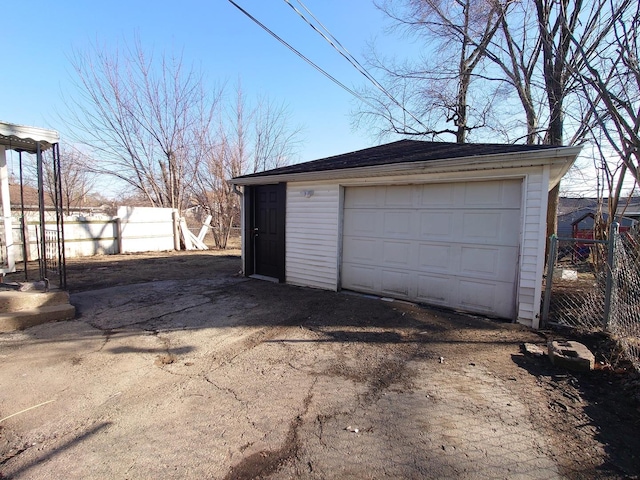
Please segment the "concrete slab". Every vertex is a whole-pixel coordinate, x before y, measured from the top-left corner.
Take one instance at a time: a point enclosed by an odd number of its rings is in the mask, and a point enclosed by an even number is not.
[[[586,372],[594,369],[595,358],[591,351],[584,345],[578,342],[561,340],[562,341],[551,341],[548,345],[548,353],[550,359],[553,364],[573,371]]]
[[[0,388],[0,477],[28,480],[130,478],[265,478],[276,479],[409,478],[500,478],[549,479],[570,477],[574,471],[602,473],[599,445],[590,437],[561,436],[548,395],[555,393],[519,364],[518,345],[539,340],[538,336],[519,326],[431,310],[399,302],[387,303],[362,297],[249,280],[235,276],[213,276],[212,280],[168,281],[123,286],[71,295],[80,318],[0,335],[0,384],[11,388]],[[593,462],[588,464],[579,454],[586,451]]]
[[[539,357],[543,356],[547,354],[547,350],[542,346],[531,343],[523,343],[522,348],[523,352],[535,357]]]

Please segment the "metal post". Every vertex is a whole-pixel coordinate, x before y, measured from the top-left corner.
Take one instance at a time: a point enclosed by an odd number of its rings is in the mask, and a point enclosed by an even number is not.
[[[608,241],[607,263],[606,276],[606,281],[604,305],[603,326],[603,330],[607,330],[608,328],[611,310],[611,299],[613,291],[613,287],[615,262],[615,245],[618,234],[619,227],[619,223],[613,222],[610,227]]]
[[[23,165],[22,158],[22,152],[19,152],[19,166],[21,210],[21,228],[23,248],[23,253],[24,275],[25,282],[28,281],[28,262],[30,259],[30,250],[28,230],[28,223],[25,216],[24,193]]]
[[[39,140],[36,144],[37,173],[38,191],[39,217],[40,225],[40,235],[39,239],[40,245],[40,254],[39,258],[40,274],[40,280],[44,280],[47,276],[46,268],[47,262],[45,224],[46,226],[45,207],[44,180],[43,179],[43,162],[41,146]]]
[[[546,327],[548,320],[551,296],[551,291],[553,280],[553,274],[557,253],[557,245],[558,239],[556,235],[552,234],[550,238],[549,252],[547,262],[547,269],[544,300],[542,316],[540,328]]]
[[[117,252],[115,253],[121,254],[123,253],[122,236],[122,231],[121,218],[117,217],[115,221],[115,230],[114,235],[116,239]],[[175,217],[174,220],[174,244],[175,242],[175,235],[176,237],[175,228]]]
[[[52,155],[54,179],[54,185],[56,212],[57,238],[58,268],[60,288],[67,289],[66,260],[66,256],[64,240],[64,208],[62,188],[61,159],[60,156],[59,143],[52,144]]]

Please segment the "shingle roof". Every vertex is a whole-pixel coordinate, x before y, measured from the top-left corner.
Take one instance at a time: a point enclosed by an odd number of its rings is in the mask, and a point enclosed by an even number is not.
[[[599,200],[596,198],[583,197],[579,198],[564,197],[560,197],[558,211],[560,215],[570,215],[576,212],[589,211],[594,211],[597,207]],[[640,210],[640,197],[633,197],[629,199],[624,197],[620,199],[618,206],[618,212]],[[601,200],[603,205],[603,211],[608,211],[608,198],[606,197]]]
[[[420,162],[478,156],[525,152],[559,148],[557,146],[543,145],[469,144],[462,144],[442,142],[433,142],[413,140],[401,140],[395,142],[348,153],[311,161],[238,177],[239,179],[266,176],[312,172],[374,166],[401,163]]]

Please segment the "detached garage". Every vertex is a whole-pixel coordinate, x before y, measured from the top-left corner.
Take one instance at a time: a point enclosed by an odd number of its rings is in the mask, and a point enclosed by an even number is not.
[[[382,146],[235,178],[231,182],[243,187],[243,269],[246,276],[268,277],[291,284],[336,290],[345,289],[440,306],[514,320],[537,328],[544,261],[547,196],[574,161],[581,148],[518,145],[464,144],[403,140]]]

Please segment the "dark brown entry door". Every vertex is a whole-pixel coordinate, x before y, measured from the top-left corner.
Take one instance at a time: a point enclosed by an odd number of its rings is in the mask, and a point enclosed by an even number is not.
[[[284,281],[284,224],[285,220],[284,203],[284,198],[286,191],[284,183],[273,185],[263,185],[255,187],[254,216],[254,221],[252,234],[254,243],[254,273],[275,278]]]

